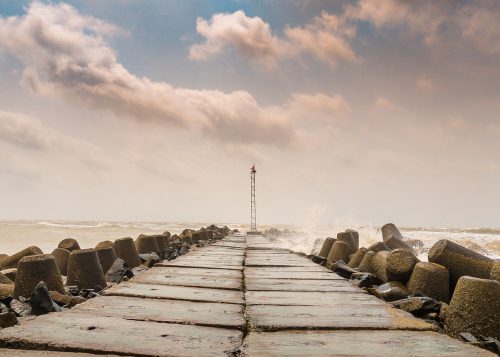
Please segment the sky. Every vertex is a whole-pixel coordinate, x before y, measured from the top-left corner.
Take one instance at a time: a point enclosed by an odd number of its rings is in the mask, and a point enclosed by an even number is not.
[[[37,219],[237,222],[249,222],[250,166],[257,165],[257,218],[260,223],[323,224],[350,222],[361,224],[382,224],[388,222],[409,226],[500,227],[500,1],[315,0],[147,1],[124,0],[26,1],[0,0],[0,219]]]

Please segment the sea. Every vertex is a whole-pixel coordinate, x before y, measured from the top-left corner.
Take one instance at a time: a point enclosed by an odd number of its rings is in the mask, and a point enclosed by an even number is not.
[[[82,248],[91,248],[101,241],[127,237],[134,238],[141,234],[156,234],[168,231],[173,234],[182,232],[186,228],[197,229],[208,226],[214,222],[133,222],[91,221],[66,221],[52,220],[40,221],[0,220],[0,254],[12,254],[32,245],[36,245],[45,253],[51,253],[63,238],[73,238],[77,240]],[[308,254],[317,252],[326,237],[335,237],[337,233],[349,228],[359,232],[360,240],[360,246],[368,246],[383,239],[379,226],[341,223],[329,225],[308,225],[304,226],[279,224],[275,225],[262,225],[257,228],[263,232],[271,228],[276,228],[285,233],[271,237],[277,246]],[[419,251],[419,258],[423,261],[427,261],[427,252],[434,243],[441,239],[448,239],[494,259],[500,259],[500,228],[461,228],[429,227],[410,227],[400,226],[399,228],[405,238],[420,240],[423,245]],[[232,229],[237,229],[243,233],[250,229],[248,224],[219,222],[215,225],[222,226],[226,225]]]

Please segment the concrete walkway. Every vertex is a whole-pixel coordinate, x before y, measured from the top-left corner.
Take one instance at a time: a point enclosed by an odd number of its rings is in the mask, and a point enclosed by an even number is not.
[[[195,250],[173,261],[166,261],[127,282],[107,289],[105,295],[90,300],[68,311],[36,317],[17,326],[0,331],[0,347],[26,350],[0,349],[0,355],[17,356],[87,356],[93,354],[148,356],[399,356],[491,356],[494,355],[433,331],[432,326],[407,314],[368,294],[337,275],[303,257],[275,247],[260,236],[230,236],[212,245]],[[41,354],[40,349],[62,352]]]

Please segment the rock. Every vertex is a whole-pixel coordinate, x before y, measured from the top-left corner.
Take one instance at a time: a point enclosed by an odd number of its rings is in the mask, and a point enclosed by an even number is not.
[[[17,268],[8,268],[10,269],[5,269],[0,271],[0,272],[8,278],[13,282],[15,281],[16,276],[17,272]]]
[[[147,271],[149,268],[143,265],[142,265],[132,268],[132,272],[134,275],[138,275],[142,273]]]
[[[113,264],[117,258],[113,247],[99,247],[101,248],[96,248],[97,255],[102,268],[103,273],[105,274]]]
[[[14,294],[14,288],[15,288],[14,284],[1,284],[0,282],[0,298],[4,298],[13,296]]]
[[[366,248],[362,247],[361,249],[360,247],[357,251],[349,261],[348,266],[351,268],[358,268],[365,255],[368,251]]]
[[[64,292],[64,287],[60,273],[53,256],[48,254],[43,254],[39,255],[27,256],[21,259],[18,264],[18,271],[16,277],[14,295],[15,298],[19,298],[20,296],[29,297],[42,280],[51,290],[54,290]]]
[[[404,284],[406,284],[410,277],[413,271],[414,267],[419,261],[415,256],[415,255],[408,250],[404,249],[396,249],[388,253],[386,261],[386,272],[388,281],[398,281]]]
[[[165,250],[167,246],[165,240],[165,236],[163,235],[154,235],[159,251],[161,252],[165,251]]]
[[[373,244],[367,248],[370,251],[372,251],[376,253],[382,251],[387,251],[391,250],[383,243],[385,242],[378,242]]]
[[[189,246],[183,245],[178,252],[179,255],[183,255],[187,254],[190,250]]]
[[[56,264],[58,268],[60,273],[65,276],[67,275],[67,268],[69,257],[70,251],[66,249],[62,248],[57,248],[50,254],[54,256]]]
[[[17,319],[16,315],[12,312],[3,312],[1,313],[0,314],[0,328],[7,328],[13,326],[17,324]]]
[[[487,337],[479,335],[477,337],[472,334],[468,332],[464,332],[459,334],[459,336],[463,341],[475,346],[481,348],[488,350],[500,356],[500,344],[499,340],[491,337]]]
[[[32,309],[30,304],[23,302],[20,301],[16,299],[12,299],[9,305],[11,310],[19,317],[23,317],[28,316],[32,314]]]
[[[117,258],[113,264],[107,272],[105,276],[106,281],[112,283],[120,283],[124,277],[132,278],[134,275],[132,271],[127,264],[123,259]]]
[[[387,263],[387,259],[389,252],[387,251],[381,251],[376,253],[371,262],[372,267],[374,275],[378,277],[384,283],[388,281],[387,276],[387,269],[386,271]]]
[[[16,268],[18,263],[22,258],[26,256],[43,254],[43,253],[40,248],[39,248],[35,246],[31,246],[11,256],[5,257],[1,259],[0,260],[0,269],[2,270],[10,268]]]
[[[368,273],[365,273],[360,272],[356,273],[353,273],[350,278],[355,280],[354,284],[359,287],[362,288],[368,288],[382,284],[381,280],[372,274]]]
[[[108,240],[100,242],[95,246],[96,251],[97,249],[106,248],[110,248],[108,247],[114,248],[114,243]]]
[[[366,253],[358,267],[359,272],[365,272],[374,274],[374,269],[372,265],[372,261],[376,254],[376,253],[372,251],[370,251],[366,252]]]
[[[32,307],[32,313],[36,315],[40,315],[45,314],[51,312],[59,312],[63,310],[51,299],[49,291],[46,284],[42,280],[36,287],[33,292],[29,300]]]
[[[349,267],[342,261],[336,261],[331,263],[330,269],[339,275],[347,279],[350,279],[352,274],[358,272],[358,271]]]
[[[476,278],[462,275],[459,279],[445,316],[445,323],[449,331],[453,336],[457,336],[463,332],[469,332],[475,335],[489,336],[498,339],[500,338],[500,282],[493,280]]]
[[[86,298],[79,296],[66,295],[56,291],[50,291],[49,293],[52,300],[61,306],[70,308],[75,306],[87,300]]]
[[[207,231],[205,231],[199,230],[201,231],[196,231],[191,233],[191,238],[192,242],[196,243],[200,241],[205,241],[209,239]]]
[[[430,313],[439,313],[440,307],[440,303],[433,299],[428,297],[409,297],[409,298],[397,300],[390,303],[395,307],[413,314],[413,315],[418,317],[425,316]]]
[[[167,240],[171,238],[171,233],[167,231],[166,230],[163,234],[166,238]]]
[[[489,279],[491,270],[495,261],[487,257],[468,249],[448,240],[444,239],[434,244],[430,250],[428,256],[430,262],[440,264],[448,269],[450,278],[450,291],[453,291],[456,284],[461,276],[466,276],[464,275],[485,279]]]
[[[62,248],[67,250],[71,252],[72,251],[81,249],[78,242],[75,239],[71,238],[65,238],[67,239],[63,239],[58,245],[58,248]]]
[[[377,297],[386,301],[394,301],[408,298],[411,293],[406,287],[405,285],[398,281],[390,281],[379,286],[375,288],[369,289],[370,292]]]
[[[132,238],[126,237],[127,238],[122,238],[115,240],[114,245],[115,252],[118,258],[120,258],[124,260],[130,268],[136,267],[141,264],[141,261],[138,254],[136,247]]]
[[[400,249],[405,249],[415,254],[415,253],[412,247],[407,244],[402,240],[396,237],[392,236],[391,236],[384,240],[385,245],[391,250]]]
[[[75,250],[70,253],[68,265],[67,285],[75,285],[80,289],[104,289],[107,285],[102,268],[100,264],[96,250],[92,249],[84,249],[82,250]]]
[[[327,258],[330,251],[333,245],[336,240],[336,238],[327,237],[325,240],[318,255],[322,257],[323,257]]]
[[[396,226],[392,223],[388,223],[384,225],[381,228],[384,243],[386,239],[392,236],[397,238],[401,240],[403,240],[403,236],[402,235]]]
[[[419,254],[426,252],[426,250],[423,241],[422,241],[418,239],[406,239],[404,242],[408,245],[414,250],[414,254],[418,255]]]
[[[407,285],[409,290],[414,294],[419,294],[430,297],[436,300],[445,302],[449,302],[449,274],[447,269],[441,265],[428,262],[420,262],[416,264],[410,279]]]
[[[159,251],[158,245],[157,245],[155,236],[141,235],[136,239],[135,243],[137,248],[138,253],[141,254],[153,252],[158,253]]]
[[[153,253],[141,254],[139,255],[143,265],[150,268],[151,267],[155,264],[161,261],[160,257],[156,253],[152,252]]]
[[[490,271],[490,279],[499,281],[500,283],[500,261],[495,261],[493,267],[492,265],[492,269]]]
[[[311,261],[317,264],[324,266],[326,266],[326,261],[327,261],[326,257],[315,255],[309,255],[308,258],[312,260]]]
[[[327,266],[331,263],[335,261],[341,260],[345,262],[349,262],[349,255],[355,253],[355,251],[353,247],[349,244],[343,241],[341,241],[337,240],[333,245],[327,258]]]
[[[0,272],[0,284],[14,284],[14,282],[5,275],[4,274]]]

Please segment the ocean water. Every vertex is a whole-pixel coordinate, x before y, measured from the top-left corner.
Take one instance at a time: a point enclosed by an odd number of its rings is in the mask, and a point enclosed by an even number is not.
[[[83,249],[93,247],[99,242],[105,240],[113,240],[124,237],[136,237],[140,234],[151,234],[164,232],[179,233],[186,228],[196,229],[212,224],[205,222],[188,223],[180,222],[115,222],[51,221],[0,221],[0,254],[12,254],[31,245],[36,245],[46,253],[50,253],[62,239],[70,237],[77,239]],[[492,228],[441,228],[419,227],[399,227],[403,235],[408,238],[421,240],[425,246],[419,257],[423,260],[427,260],[426,251],[437,241],[445,238],[456,242],[478,252],[496,259],[500,259],[500,229]],[[289,225],[259,225],[259,230],[264,231],[269,228],[273,227],[291,232],[274,238],[278,246],[309,254],[326,237],[335,237],[337,233],[348,228],[357,230],[360,235],[360,246],[368,246],[382,239],[382,235],[379,226],[351,224],[318,225],[314,224],[305,226]],[[230,229],[238,229],[243,232],[249,229],[249,225],[223,222],[214,223],[221,226],[227,225]]]

